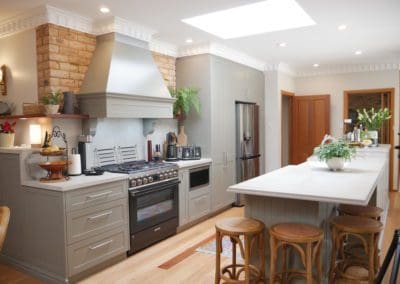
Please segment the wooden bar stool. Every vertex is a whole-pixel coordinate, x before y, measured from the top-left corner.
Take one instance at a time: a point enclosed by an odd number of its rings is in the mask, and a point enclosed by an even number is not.
[[[279,283],[289,283],[291,279],[300,276],[305,278],[307,284],[312,284],[314,279],[313,274],[313,265],[316,266],[316,283],[322,283],[321,245],[324,237],[323,231],[317,227],[305,224],[291,223],[283,223],[272,226],[269,231],[270,235],[270,247],[271,251],[270,270],[270,284],[275,284],[275,280],[279,280]],[[287,269],[286,251],[289,246],[299,253],[303,265],[305,269]],[[282,262],[282,270],[278,272],[276,270],[278,254],[280,248],[282,248],[283,255]]]
[[[262,222],[254,219],[239,217],[229,218],[221,220],[216,223],[216,262],[215,283],[219,284],[222,279],[226,283],[233,283],[237,284],[242,283],[246,284],[253,283],[265,283],[265,266],[264,231],[265,227]],[[221,269],[221,265],[222,241],[224,236],[229,237],[232,243],[232,263],[226,266]],[[251,251],[252,251],[255,244],[258,244],[259,266],[257,266],[250,264]],[[238,264],[236,257],[236,246],[239,246],[240,252],[244,262],[243,264]],[[244,239],[242,243],[241,237]]]
[[[383,211],[384,210],[380,208],[375,206],[366,206],[346,205],[343,204],[338,207],[338,211],[340,215],[345,215],[356,216],[374,219],[380,221]]]
[[[353,281],[368,281],[368,283],[374,283],[375,276],[379,268],[378,257],[378,243],[379,235],[383,228],[382,223],[376,220],[368,218],[355,216],[339,216],[331,219],[332,233],[332,241],[331,264],[329,278],[330,283],[334,283],[336,279],[341,278]],[[366,256],[345,253],[345,249],[344,247],[349,237],[357,239],[362,245],[363,252]],[[363,267],[368,270],[368,276],[363,276],[351,275],[345,271],[352,266]]]

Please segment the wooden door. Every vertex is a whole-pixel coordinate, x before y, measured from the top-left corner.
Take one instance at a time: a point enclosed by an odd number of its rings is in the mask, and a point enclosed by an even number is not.
[[[325,134],[330,134],[330,95],[319,95],[317,96],[295,96],[293,100],[291,136],[291,141],[290,145],[291,151],[291,164],[298,164],[303,162],[310,156],[311,156],[315,147],[320,144]]]

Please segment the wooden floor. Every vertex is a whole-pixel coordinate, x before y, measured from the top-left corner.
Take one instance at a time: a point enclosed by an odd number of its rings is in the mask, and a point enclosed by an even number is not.
[[[214,266],[215,256],[196,252],[190,254],[180,262],[167,269],[157,268],[162,264],[180,254],[184,255],[187,250],[209,237],[214,233],[214,225],[216,220],[222,218],[230,216],[239,216],[243,215],[243,208],[232,208],[189,229],[175,236],[161,242],[137,254],[80,282],[85,284],[104,283],[128,283],[165,284],[172,283],[176,284],[181,283],[206,284],[213,283],[214,277]],[[395,228],[400,228],[400,193],[391,193],[390,209],[387,223],[385,229],[384,245],[383,250],[384,256],[390,243]],[[41,283],[31,277],[8,266],[0,264],[0,283]]]

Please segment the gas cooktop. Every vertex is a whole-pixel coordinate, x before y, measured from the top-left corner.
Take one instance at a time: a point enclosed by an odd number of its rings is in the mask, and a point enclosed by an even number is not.
[[[116,173],[123,173],[129,175],[129,188],[136,188],[150,184],[154,183],[158,183],[165,182],[172,179],[177,179],[178,175],[178,166],[172,163],[156,162],[147,162],[143,160],[138,161],[124,163],[104,165],[98,168],[104,171]]]

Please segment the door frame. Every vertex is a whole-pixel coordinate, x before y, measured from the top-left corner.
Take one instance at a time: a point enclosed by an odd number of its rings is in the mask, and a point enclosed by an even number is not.
[[[390,151],[389,164],[389,191],[397,191],[393,187],[394,165],[393,152],[394,154],[394,122],[395,116],[394,118],[395,104],[395,88],[379,88],[377,89],[373,89],[351,90],[345,90],[343,98],[343,120],[348,117],[348,105],[349,95],[356,94],[360,94],[360,95],[364,94],[377,93],[390,93],[390,111],[392,116],[389,122],[389,138],[391,147]],[[343,132],[345,131],[343,128]]]
[[[289,118],[288,116],[289,122],[289,127],[288,131],[289,131],[288,137],[289,141],[288,146],[289,144],[288,155],[289,164],[291,163],[292,153],[292,136],[291,138],[292,130],[292,116],[293,102],[293,98],[295,94],[296,93],[283,90],[281,90],[281,103],[283,99],[283,97],[285,97],[289,98]],[[282,116],[283,114],[282,110],[282,106],[281,109],[281,144],[282,146],[283,136],[283,123]],[[281,168],[283,165],[283,150],[281,147]]]

